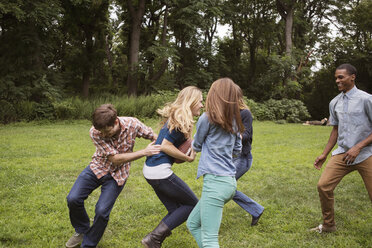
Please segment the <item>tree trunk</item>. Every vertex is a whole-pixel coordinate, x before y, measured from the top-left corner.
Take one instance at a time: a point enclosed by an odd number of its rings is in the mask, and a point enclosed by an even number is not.
[[[87,61],[83,67],[82,84],[83,84],[82,91],[83,97],[87,98],[89,95],[90,83],[92,68],[91,69],[92,66],[91,61],[93,49],[93,39],[92,35],[89,31],[85,31],[86,39],[85,55],[87,58],[86,62]]]
[[[293,13],[294,11],[292,7],[287,10],[287,14],[285,20],[285,35],[286,47],[285,51],[287,56],[291,56],[292,48],[292,35],[293,17]]]
[[[285,52],[287,56],[291,56],[292,48],[292,32],[293,22],[294,6],[296,2],[296,0],[291,1],[291,3],[289,4],[284,3],[280,0],[276,0],[277,9],[282,18],[284,19],[285,23]]]
[[[255,42],[253,42],[249,44],[250,57],[249,74],[249,80],[248,78],[249,84],[251,84],[253,79],[255,78],[256,68],[256,55],[257,43]]]
[[[178,68],[178,72],[176,76],[176,80],[179,87],[179,89],[185,88],[184,87],[184,78],[185,70],[184,72],[185,60],[185,56],[182,55],[185,54],[186,47],[186,43],[184,39],[184,37],[182,37],[180,50],[180,65],[176,68]]]
[[[90,73],[88,70],[83,72],[83,76],[82,80],[83,86],[82,93],[84,98],[87,98],[89,96],[90,80]]]
[[[129,53],[129,68],[127,80],[128,95],[131,96],[131,95],[135,96],[137,95],[138,81],[138,72],[139,52],[141,25],[145,9],[145,0],[138,0],[138,7],[136,11],[134,8],[131,0],[128,0],[128,6],[132,21],[131,26],[130,36]]]
[[[160,79],[160,78],[164,73],[166,69],[168,66],[168,59],[166,58],[164,58],[160,67],[158,71],[154,75],[153,69],[150,75],[150,81],[154,82]],[[167,30],[168,12],[168,6],[166,6],[164,17],[162,33],[161,40],[161,45],[164,46],[166,45],[166,36]]]
[[[110,71],[112,82],[113,87],[116,89],[118,85],[117,86],[117,82],[114,76],[114,71],[112,57],[108,40],[108,35],[106,35],[105,38],[105,47],[107,59],[110,70]]]

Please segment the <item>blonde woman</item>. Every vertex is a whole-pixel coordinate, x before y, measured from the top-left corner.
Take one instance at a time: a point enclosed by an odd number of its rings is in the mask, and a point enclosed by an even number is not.
[[[160,247],[165,238],[169,236],[172,230],[186,221],[190,213],[199,200],[196,196],[184,181],[177,177],[172,170],[172,165],[175,159],[190,162],[194,160],[196,155],[193,150],[190,155],[186,155],[177,149],[181,144],[191,137],[194,123],[194,116],[200,116],[200,110],[203,106],[202,101],[202,93],[197,87],[189,86],[180,91],[177,98],[174,102],[167,105],[162,109],[158,109],[158,113],[163,117],[165,123],[160,131],[155,144],[161,144],[161,152],[156,155],[147,157],[143,170],[144,177],[154,190],[157,196],[167,209],[168,213],[154,230],[143,238],[141,243],[147,248],[156,248]]]

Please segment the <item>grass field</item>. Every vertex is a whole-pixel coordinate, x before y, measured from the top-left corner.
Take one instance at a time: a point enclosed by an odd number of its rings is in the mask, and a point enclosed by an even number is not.
[[[220,231],[220,246],[229,248],[266,247],[372,247],[372,206],[361,178],[357,172],[352,173],[343,179],[335,192],[336,203],[335,207],[338,232],[330,234],[309,233],[308,229],[321,223],[321,214],[316,186],[320,173],[311,166],[315,157],[321,153],[328,139],[331,128],[322,126],[305,126],[298,124],[287,124],[281,125],[270,122],[254,122],[253,161],[252,169],[238,181],[238,188],[265,207],[265,211],[258,226],[250,227],[251,217],[232,201],[225,206],[223,219]],[[62,247],[74,231],[70,224],[66,202],[66,196],[80,172],[87,166],[95,149],[89,137],[88,131],[91,124],[87,121],[50,123],[22,123],[0,126],[0,247],[25,247],[29,248]],[[142,176],[143,158],[132,163],[131,175],[112,212],[109,224],[99,246],[101,248],[128,248],[141,247],[140,240],[153,229],[167,212]],[[197,161],[173,166],[175,173],[180,177],[200,196],[203,180],[196,180]],[[184,223],[163,243],[164,248],[192,248],[197,246]],[[97,190],[85,201],[91,219],[94,215],[94,206],[101,190]],[[136,143],[135,150],[145,147],[149,141],[140,139]],[[158,123],[154,120],[146,120],[146,124],[156,128]]]

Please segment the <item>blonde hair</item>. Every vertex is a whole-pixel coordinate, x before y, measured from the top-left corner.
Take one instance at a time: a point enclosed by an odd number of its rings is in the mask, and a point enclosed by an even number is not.
[[[240,133],[244,131],[244,126],[242,122],[240,114],[239,101],[240,98],[238,89],[233,81],[229,78],[222,78],[215,81],[211,86],[207,96],[205,109],[211,122],[220,126],[225,130],[232,133],[236,133],[239,129]],[[237,131],[234,126],[234,121],[235,119],[238,129]]]
[[[197,105],[200,101],[202,97],[202,93],[200,89],[194,86],[188,86],[180,91],[175,101],[171,103],[166,104],[166,106],[161,109],[157,109],[157,113],[163,117],[163,122],[169,121],[167,125],[170,131],[174,130],[174,129],[183,133],[187,139],[192,137],[193,124],[195,123],[192,112],[192,108]]]

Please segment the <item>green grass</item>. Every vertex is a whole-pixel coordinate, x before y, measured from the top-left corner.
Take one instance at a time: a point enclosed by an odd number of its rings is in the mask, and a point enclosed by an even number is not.
[[[232,201],[225,206],[220,233],[220,247],[238,248],[258,247],[372,247],[372,211],[371,204],[361,178],[357,172],[352,173],[344,178],[335,191],[336,202],[335,207],[338,229],[336,233],[320,235],[307,231],[321,222],[321,215],[316,185],[321,172],[314,169],[312,164],[316,156],[320,154],[328,139],[331,128],[320,126],[305,126],[298,124],[277,125],[271,122],[254,122],[253,163],[252,169],[238,181],[238,189],[244,192],[266,208],[258,226],[250,227],[251,217]],[[87,166],[95,149],[89,137],[88,131],[91,124],[87,121],[49,123],[22,123],[0,126],[0,247],[64,247],[65,242],[74,233],[69,221],[66,196],[80,172]],[[143,158],[132,163],[131,175],[111,214],[110,221],[99,247],[104,248],[120,247],[125,248],[141,247],[140,240],[157,225],[166,212],[164,208],[142,176]],[[202,180],[196,180],[197,161],[173,166],[175,173],[180,177],[200,196]],[[163,248],[194,248],[198,247],[183,223],[165,242]],[[92,219],[94,215],[94,207],[100,192],[99,188],[86,200],[86,207]],[[143,148],[148,144],[148,140],[138,139],[134,150]],[[157,120],[145,120],[146,124],[156,128]]]

